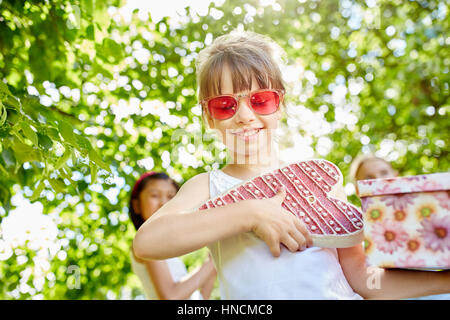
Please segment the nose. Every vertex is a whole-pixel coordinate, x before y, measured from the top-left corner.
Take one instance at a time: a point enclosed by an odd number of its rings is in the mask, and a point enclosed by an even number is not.
[[[240,99],[238,109],[235,116],[235,120],[239,123],[250,123],[256,120],[255,114],[248,102],[248,99],[244,98]]]
[[[157,210],[159,210],[167,201],[166,202],[164,198],[160,198],[156,205],[157,205]]]
[[[169,201],[170,201],[171,198],[169,196],[161,198],[160,204],[160,208],[161,207]]]

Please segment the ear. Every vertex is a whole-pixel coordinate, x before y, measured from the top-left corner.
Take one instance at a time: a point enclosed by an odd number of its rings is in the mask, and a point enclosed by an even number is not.
[[[136,214],[140,214],[141,209],[140,207],[140,203],[138,199],[132,199],[131,202],[133,209]]]

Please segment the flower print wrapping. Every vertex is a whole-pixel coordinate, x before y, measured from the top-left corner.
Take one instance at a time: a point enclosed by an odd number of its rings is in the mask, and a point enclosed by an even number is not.
[[[377,179],[358,181],[365,226],[364,231],[365,243],[370,245],[365,245],[366,259],[368,266],[404,268],[424,270],[437,270],[450,269],[450,201],[449,197],[450,179],[450,173],[436,173],[427,175],[384,179]]]

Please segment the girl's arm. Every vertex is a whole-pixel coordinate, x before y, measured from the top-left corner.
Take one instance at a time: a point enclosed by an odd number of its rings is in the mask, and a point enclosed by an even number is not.
[[[395,269],[387,269],[372,267],[367,267],[364,252],[362,245],[358,245],[350,248],[344,248],[338,249],[339,260],[345,276],[353,290],[366,299],[396,299],[411,298],[430,295],[446,293],[450,293],[450,271],[431,272]]]
[[[347,248],[342,248],[338,249],[339,260],[345,276],[353,290],[366,299],[395,299],[410,298],[450,292],[450,271],[431,272],[395,269],[386,269],[367,266],[365,255],[362,244]],[[344,189],[341,187],[337,190],[336,197],[347,202],[347,198],[345,194]]]
[[[201,291],[200,291],[204,299],[206,300],[210,299],[211,294],[215,284],[216,278],[217,273],[214,273],[214,274],[210,276],[201,289]]]
[[[208,173],[203,173],[194,177],[185,183],[174,197],[144,222],[137,232],[133,242],[134,253],[140,259],[164,259],[183,255],[201,248],[218,240],[224,239],[240,233],[252,231],[267,244],[272,254],[276,257],[280,255],[281,243],[293,252],[304,249],[307,245],[311,244],[311,238],[303,223],[296,217],[286,211],[281,205],[287,193],[283,188],[271,199],[258,199],[244,200],[221,207],[202,210],[189,211],[209,199],[209,180]]]
[[[201,287],[209,285],[211,277],[215,280],[216,272],[211,260],[209,258],[200,268],[195,271],[190,273],[180,281],[176,282],[173,279],[166,261],[162,260],[152,260],[142,261],[146,266],[147,271],[152,281],[159,299],[164,300],[180,300],[189,299],[193,292]],[[203,298],[208,300],[210,292],[209,292],[208,296],[204,296],[202,291]]]
[[[215,272],[211,273],[209,277],[204,284],[201,289],[201,293],[203,297],[205,300],[210,298],[212,291],[214,288],[215,283],[217,276],[217,272],[215,268],[216,267],[213,267],[214,271]],[[211,255],[209,253],[208,257],[207,262],[213,264]]]

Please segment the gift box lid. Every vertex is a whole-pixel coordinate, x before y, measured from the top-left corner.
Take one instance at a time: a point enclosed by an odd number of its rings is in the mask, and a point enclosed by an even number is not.
[[[450,190],[450,172],[443,173],[437,173],[421,175],[390,178],[377,179],[361,180],[357,181],[357,193],[359,197],[393,194],[419,192],[426,192]]]

